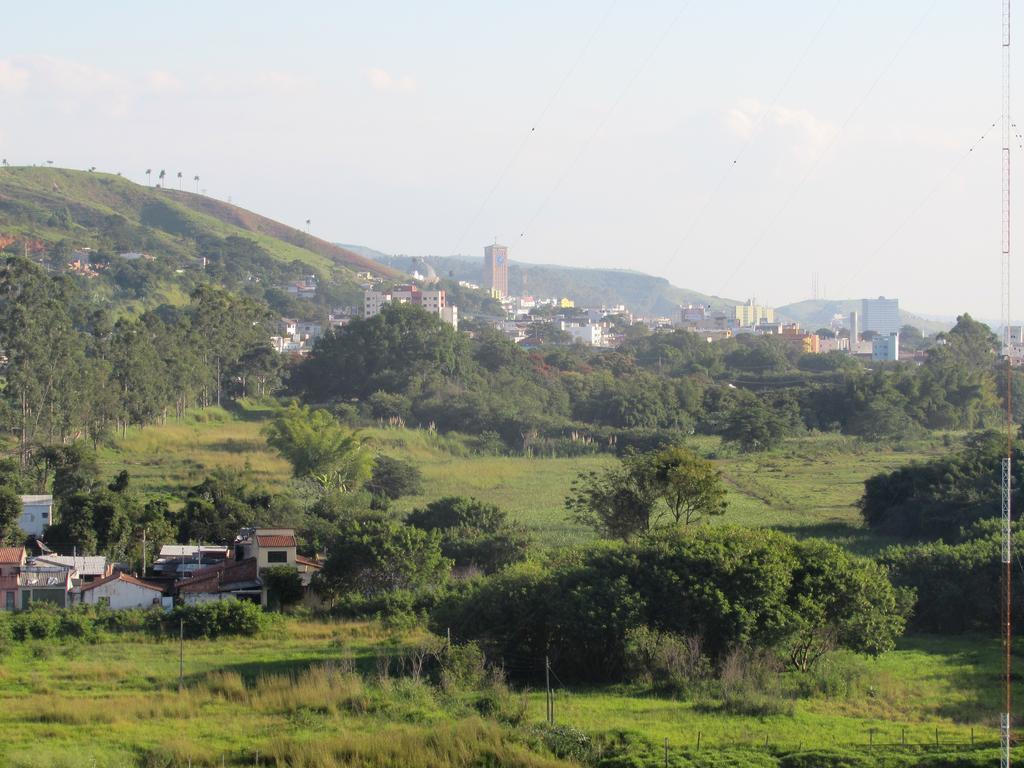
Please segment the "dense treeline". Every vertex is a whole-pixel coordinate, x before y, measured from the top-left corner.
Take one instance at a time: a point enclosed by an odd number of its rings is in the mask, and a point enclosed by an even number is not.
[[[963,530],[982,520],[998,515],[1000,508],[1002,458],[1006,455],[1006,437],[990,432],[971,436],[966,448],[957,453],[925,463],[913,464],[869,478],[865,483],[865,491],[860,501],[860,509],[865,522],[870,528],[886,533],[915,538],[957,540]],[[1017,449],[1012,464],[1014,475],[1012,480],[1014,508],[1023,500],[1021,489],[1024,482],[1023,455]]]
[[[881,566],[820,541],[799,542],[783,534],[734,528],[702,528],[670,531],[626,544],[602,547],[554,559],[549,565],[533,564],[516,567],[452,595],[435,610],[432,620],[439,629],[450,627],[457,636],[475,639],[514,669],[523,667],[523,661],[554,657],[560,670],[576,679],[620,679],[625,671],[629,636],[640,628],[690,640],[710,665],[719,661],[729,652],[740,647],[777,651],[794,669],[809,670],[827,652],[839,646],[870,654],[889,650],[902,631],[910,597],[894,590]]]
[[[718,435],[746,450],[759,450],[807,430],[838,431],[871,439],[900,439],[926,429],[980,429],[999,419],[1000,396],[996,383],[996,341],[987,327],[965,315],[930,351],[925,364],[875,365],[871,370],[845,355],[803,355],[779,338],[744,336],[712,344],[687,331],[640,336],[614,351],[569,346],[523,350],[492,329],[480,329],[472,340],[414,306],[395,306],[368,320],[356,321],[319,342],[312,355],[297,368],[292,383],[296,392],[317,403],[360,401],[369,416],[474,434],[494,434],[511,450],[574,452],[626,446],[650,447],[696,431]]]
[[[263,394],[272,391],[280,380],[280,360],[268,344],[270,318],[264,305],[217,288],[199,286],[185,308],[163,307],[135,318],[114,318],[108,310],[98,306],[66,276],[52,276],[37,265],[20,258],[6,258],[0,267],[0,346],[5,354],[2,420],[6,431],[17,436],[23,466],[37,446],[68,443],[81,438],[97,443],[112,430],[153,423],[193,406],[221,403],[225,395]]]

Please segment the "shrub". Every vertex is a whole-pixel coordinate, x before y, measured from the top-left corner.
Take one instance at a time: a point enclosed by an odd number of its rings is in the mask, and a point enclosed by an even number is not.
[[[31,639],[45,639],[57,636],[58,626],[58,617],[57,610],[50,606],[42,604],[34,604],[27,610],[14,614],[11,621],[11,627],[12,635],[16,640],[23,641]]]
[[[648,685],[680,694],[707,680],[712,672],[710,661],[703,653],[703,645],[700,636],[685,637],[640,626],[629,630],[626,635],[626,670],[636,679]]]
[[[264,631],[269,625],[269,618],[258,605],[249,601],[231,600],[220,601],[189,606],[178,606],[170,614],[152,616],[150,620],[171,633],[178,631],[180,621],[184,621],[184,633],[187,638],[214,638],[231,635],[254,636]]]

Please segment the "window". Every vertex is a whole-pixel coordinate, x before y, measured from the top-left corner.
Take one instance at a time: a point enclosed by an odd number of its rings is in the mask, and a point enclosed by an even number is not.
[[[7,591],[5,599],[5,606],[6,610],[11,611],[15,610],[15,592],[11,591]]]
[[[284,550],[270,550],[267,554],[267,559],[269,563],[288,563],[288,553]]]

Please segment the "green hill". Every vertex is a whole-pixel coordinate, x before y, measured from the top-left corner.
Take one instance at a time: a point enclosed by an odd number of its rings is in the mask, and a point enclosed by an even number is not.
[[[190,192],[140,185],[116,175],[55,168],[0,167],[0,246],[9,252],[25,253],[56,271],[66,269],[76,251],[84,251],[97,267],[100,278],[89,283],[115,303],[139,301],[145,305],[176,300],[203,278],[232,288],[247,287],[251,293],[270,290],[272,286],[313,273],[324,283],[324,294],[335,299],[356,296],[355,271],[369,271],[391,278],[399,274],[361,255],[239,207]],[[118,255],[127,252],[145,253],[150,258],[131,265]]]
[[[828,327],[834,315],[840,314],[847,318],[852,311],[861,312],[861,300],[805,300],[776,308],[776,315],[781,320],[800,323],[802,327],[814,330],[821,327]],[[900,313],[902,324],[915,326],[927,335],[948,331],[954,323],[946,323],[927,319],[901,309]]]
[[[681,304],[710,304],[716,307],[730,307],[740,302],[673,286],[666,279],[630,270],[586,268],[534,264],[512,261],[509,268],[509,290],[514,295],[532,295],[538,297],[569,297],[579,305],[593,306],[623,304],[633,312],[645,315],[668,316]],[[477,283],[481,281],[482,257],[454,256],[448,257],[428,256],[421,259],[431,265],[440,277]],[[374,254],[379,261],[404,271],[412,270],[412,258],[407,256],[390,256],[368,249],[348,246],[366,255]]]

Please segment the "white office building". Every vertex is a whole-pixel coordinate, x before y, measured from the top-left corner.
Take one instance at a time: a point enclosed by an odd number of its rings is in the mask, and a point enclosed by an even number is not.
[[[888,299],[883,296],[876,299],[862,299],[861,334],[871,331],[881,335],[887,335],[901,331],[901,325],[898,299]]]

